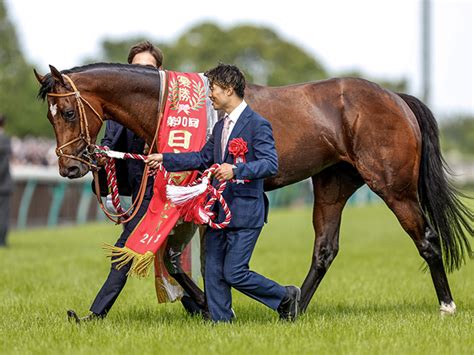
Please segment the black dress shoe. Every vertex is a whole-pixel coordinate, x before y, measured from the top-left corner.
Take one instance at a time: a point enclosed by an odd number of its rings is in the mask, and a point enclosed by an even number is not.
[[[194,316],[202,316],[205,320],[210,320],[211,318],[210,314],[208,310],[203,308],[196,303],[190,296],[185,295],[181,298],[181,302],[184,308],[189,315]]]
[[[285,286],[287,293],[286,297],[282,300],[277,310],[280,316],[281,321],[282,320],[295,321],[299,314],[299,303],[301,295],[301,291],[298,287],[294,286]]]
[[[79,324],[81,323],[88,322],[96,320],[103,319],[104,317],[103,315],[99,315],[92,312],[86,316],[81,318],[78,316],[74,310],[68,310],[67,313],[68,319],[69,321],[73,321]]]
[[[185,295],[181,297],[181,302],[184,308],[189,315],[194,316],[202,314],[204,310],[189,296]]]

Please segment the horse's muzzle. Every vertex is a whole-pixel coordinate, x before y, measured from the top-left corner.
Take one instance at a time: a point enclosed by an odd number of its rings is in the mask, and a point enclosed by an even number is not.
[[[73,165],[65,167],[60,167],[59,171],[61,176],[71,179],[79,178],[85,175],[88,171],[88,169],[85,169],[80,166],[84,165],[82,164],[78,165]]]

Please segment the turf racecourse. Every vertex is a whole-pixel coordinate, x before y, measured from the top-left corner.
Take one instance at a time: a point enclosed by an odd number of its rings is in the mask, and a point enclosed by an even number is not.
[[[213,325],[186,315],[180,304],[157,305],[155,297],[152,278],[130,281],[106,320],[80,326],[66,322],[66,309],[73,308],[84,314],[107,274],[108,266],[100,247],[103,241],[113,243],[121,228],[110,224],[11,232],[9,249],[0,251],[0,353],[42,353],[46,354],[93,353],[127,354],[131,353],[228,354],[283,354],[304,353],[327,354],[347,353],[414,354],[472,354],[474,350],[474,261],[469,262],[460,270],[448,276],[458,309],[456,317],[440,318],[435,294],[429,274],[421,271],[422,263],[413,244],[388,209],[379,205],[367,207],[348,207],[344,213],[339,254],[317,292],[306,314],[293,324],[279,322],[274,312],[234,291],[234,306],[238,319],[233,325]],[[285,284],[301,284],[309,266],[313,239],[309,209],[273,210],[255,251],[251,268]]]

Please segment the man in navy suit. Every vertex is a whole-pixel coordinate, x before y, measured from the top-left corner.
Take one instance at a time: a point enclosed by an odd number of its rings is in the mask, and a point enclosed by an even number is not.
[[[209,80],[211,91],[210,96],[214,109],[225,111],[225,117],[215,125],[212,135],[201,151],[177,154],[167,153],[150,155],[146,163],[156,169],[161,162],[168,171],[205,170],[215,163],[221,163],[215,174],[214,185],[219,181],[235,179],[250,181],[245,183],[229,183],[222,196],[228,204],[232,214],[231,223],[224,229],[214,229],[209,227],[206,232],[205,290],[210,314],[213,321],[229,322],[233,319],[231,288],[232,287],[279,312],[281,319],[295,320],[298,315],[298,303],[300,296],[300,289],[294,286],[282,286],[249,269],[249,261],[267,216],[268,210],[268,201],[263,190],[264,178],[276,175],[278,168],[278,162],[271,125],[267,120],[252,110],[244,101],[245,78],[237,66],[221,64],[205,73]],[[235,162],[233,157],[229,152],[229,142],[236,138],[242,138],[247,144],[248,151],[243,162]],[[224,210],[220,207],[214,207],[219,221],[224,219]]]

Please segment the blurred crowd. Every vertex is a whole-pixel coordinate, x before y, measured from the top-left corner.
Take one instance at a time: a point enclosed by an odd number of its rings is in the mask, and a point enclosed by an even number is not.
[[[39,137],[23,137],[25,138],[12,137],[11,140],[12,153],[11,162],[12,165],[33,165],[47,167],[52,166],[57,167],[57,157],[55,153],[56,143],[54,139],[51,139]]]

